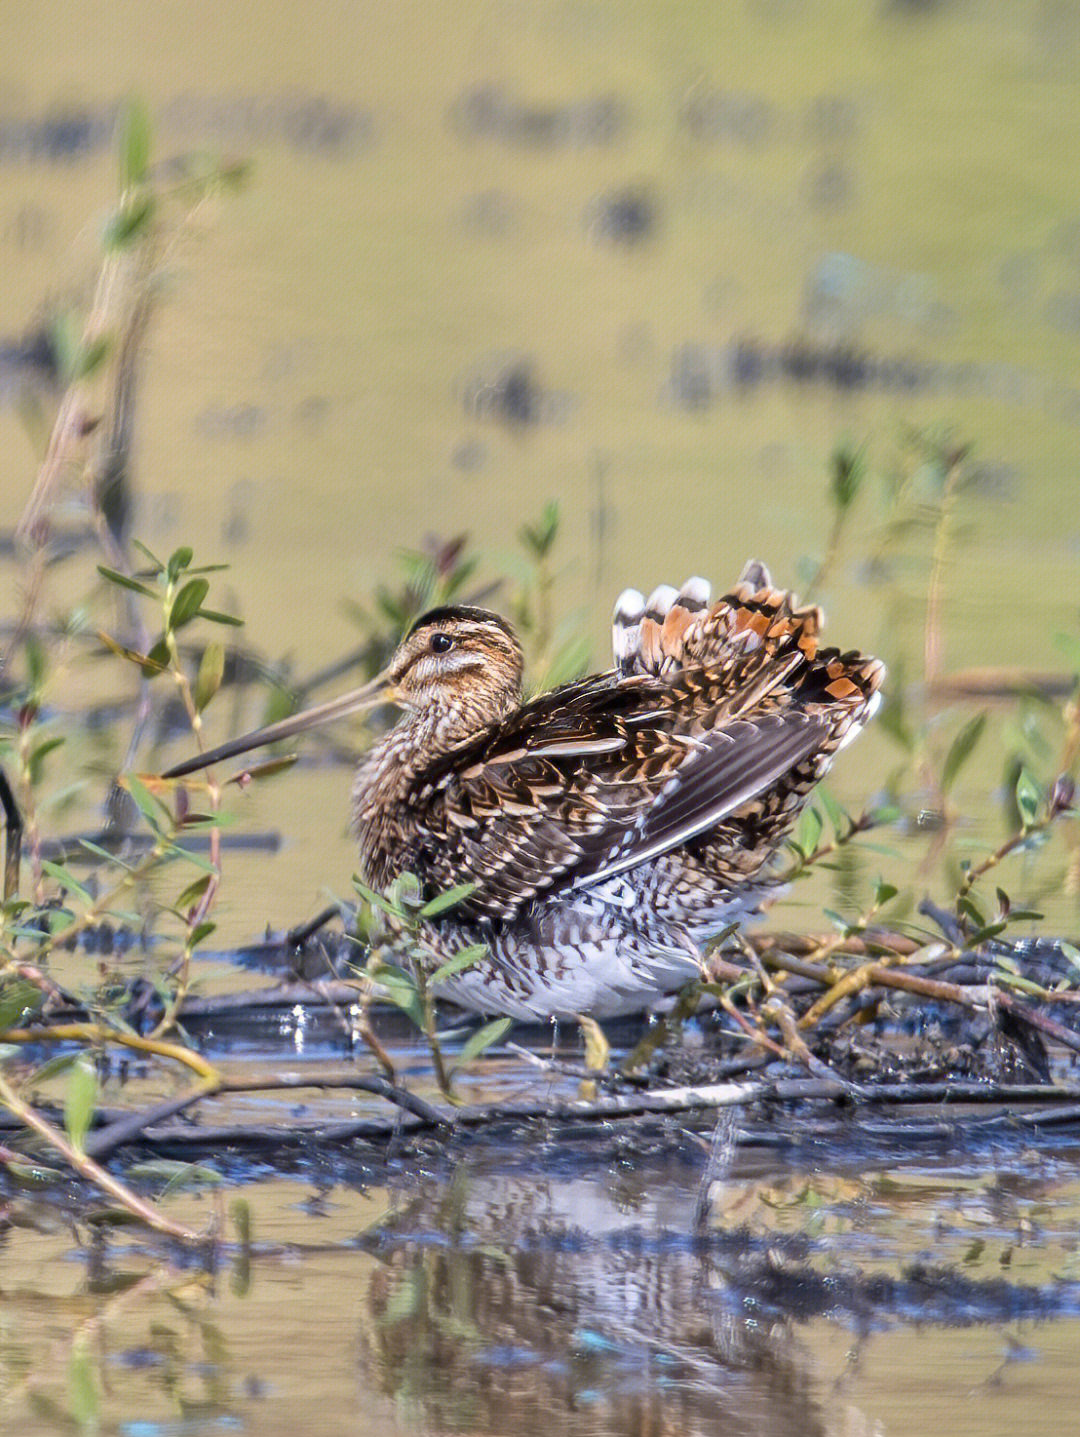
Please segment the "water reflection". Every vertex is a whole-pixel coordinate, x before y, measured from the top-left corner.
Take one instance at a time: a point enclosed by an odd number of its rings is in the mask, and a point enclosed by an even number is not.
[[[427,1185],[378,1242],[384,1256],[363,1297],[360,1341],[362,1381],[403,1405],[432,1430],[503,1431],[510,1412],[519,1430],[626,1434],[700,1431],[806,1433],[835,1431],[833,1386],[846,1369],[823,1374],[804,1327],[824,1317],[848,1332],[853,1352],[869,1333],[929,1320],[958,1327],[1077,1312],[1078,1286],[1010,1281],[986,1247],[965,1250],[968,1272],[951,1260],[949,1223],[940,1220],[933,1250],[925,1227],[928,1205],[954,1205],[958,1241],[971,1221],[1000,1232],[1019,1230],[1019,1211],[1034,1199],[1032,1184],[999,1196],[989,1220],[981,1195],[968,1191],[972,1214],[963,1216],[951,1183],[867,1181],[837,1176],[818,1181],[806,1173],[717,1184],[708,1195],[704,1224],[695,1226],[695,1182],[688,1173],[612,1175],[610,1180],[542,1183],[460,1167],[447,1185]],[[894,1242],[867,1241],[865,1226],[871,1210],[917,1208],[925,1253],[912,1252],[901,1222]]]
[[[897,1155],[862,1175],[824,1150],[786,1162],[745,1151],[732,1171],[706,1181],[706,1135],[663,1124],[597,1163],[596,1143],[531,1128],[517,1143],[475,1147],[455,1160],[434,1144],[381,1157],[365,1148],[310,1155],[288,1176],[248,1166],[242,1208],[218,1215],[229,1240],[207,1261],[180,1257],[123,1228],[82,1228],[75,1240],[55,1200],[9,1199],[3,1243],[0,1376],[4,1415],[22,1433],[98,1424],[151,1434],[243,1426],[262,1431],[632,1434],[703,1432],[807,1434],[873,1430],[896,1393],[919,1389],[932,1340],[939,1420],[982,1413],[980,1432],[1007,1432],[1026,1391],[1066,1382],[1080,1305],[1077,1229],[1080,1201],[1071,1152],[1010,1153],[954,1170],[929,1153],[916,1164]],[[217,1199],[183,1199],[183,1220],[206,1226]],[[914,1409],[886,1429],[892,1434],[926,1430]],[[1063,1397],[1063,1423],[1080,1415],[1074,1391]]]

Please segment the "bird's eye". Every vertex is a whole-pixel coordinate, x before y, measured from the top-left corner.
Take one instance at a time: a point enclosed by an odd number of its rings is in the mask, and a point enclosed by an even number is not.
[[[432,634],[430,641],[430,647],[431,651],[438,654],[442,654],[447,652],[454,646],[454,641],[452,637],[444,632],[436,632]]]

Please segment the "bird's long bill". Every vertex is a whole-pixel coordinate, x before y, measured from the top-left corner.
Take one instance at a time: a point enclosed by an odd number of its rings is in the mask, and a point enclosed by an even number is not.
[[[384,672],[364,686],[275,723],[233,739],[171,767],[161,777],[168,779],[177,778],[251,750],[287,739],[317,726],[389,700],[392,696],[392,685]]]

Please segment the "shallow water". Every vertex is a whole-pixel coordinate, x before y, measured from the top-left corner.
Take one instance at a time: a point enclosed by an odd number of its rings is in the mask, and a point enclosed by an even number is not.
[[[858,909],[878,871],[901,878],[911,900],[948,895],[960,859],[1004,837],[1014,757],[1052,779],[1062,736],[1052,706],[924,691],[926,587],[936,541],[927,489],[900,515],[886,499],[911,426],[951,431],[977,448],[944,548],[939,668],[946,676],[984,666],[1064,676],[1059,636],[1080,625],[1080,111],[1075,102],[1080,23],[1067,3],[810,5],[797,0],[657,7],[649,3],[313,4],[249,12],[116,0],[105,13],[57,0],[0,15],[0,534],[17,522],[37,461],[15,393],[33,367],[2,349],[91,288],[116,169],[110,138],[117,104],[137,90],[154,114],[159,154],[207,146],[254,160],[242,196],[207,208],[172,260],[139,391],[136,535],[160,553],[182,543],[233,566],[215,596],[244,615],[248,646],[300,682],[357,643],[345,605],[396,577],[395,550],[469,529],[485,556],[480,582],[519,566],[514,534],[551,497],[561,502],[554,614],[589,631],[598,664],[614,594],[703,571],[723,585],[756,553],[788,584],[826,551],[828,458],[841,436],[866,447],[871,475],[822,590],[835,639],[882,654],[925,742],[900,780],[906,820],[858,860],[793,889],[775,922],[798,929],[821,923],[820,905]],[[778,1152],[740,1154],[726,1190],[701,1197],[708,1134],[675,1123],[630,1149],[535,1134],[520,1153],[483,1149],[319,1152],[274,1168],[218,1163],[243,1181],[257,1246],[212,1275],[175,1273],[140,1238],[112,1237],[99,1261],[83,1225],[73,1237],[51,1201],[5,1232],[0,1317],[0,1410],[13,1431],[52,1431],[75,1421],[129,1434],[247,1430],[654,1432],[658,1431],[1011,1432],[1039,1400],[1074,1422],[1076,1152],[1021,1135],[964,1151],[874,1152],[839,1141],[786,1149],[800,1119],[777,1113]],[[277,852],[229,853],[216,940],[224,947],[297,922],[349,885],[348,770],[313,743],[298,769],[231,801],[235,832],[279,835]],[[126,714],[89,739],[74,730],[85,705],[131,699],[129,675],[77,648],[48,695],[69,747],[51,758],[46,833],[97,827],[107,772],[126,742]],[[761,1264],[897,1280],[926,1257],[984,1288],[843,1290],[835,1308],[768,1292]],[[1077,932],[1077,859],[1065,836],[1001,870],[1010,895],[1045,910],[1050,931]],[[906,761],[878,724],[837,765],[832,789],[855,811]],[[951,798],[959,820],[941,845],[929,775],[979,706],[991,719]],[[47,613],[92,597],[96,551],[85,547],[49,573]],[[210,710],[214,739],[259,720],[261,698],[248,693]],[[198,979],[209,992],[249,985],[250,975],[206,959]],[[0,550],[7,614],[17,610],[21,570]],[[300,1121],[295,1102],[262,1101],[266,1121]],[[172,1203],[201,1224],[217,1199]],[[62,525],[81,525],[77,480]]]
[[[9,1231],[4,1239],[4,1341],[0,1351],[5,1417],[22,1432],[53,1431],[64,1412],[121,1433],[234,1430],[339,1432],[548,1430],[592,1434],[695,1430],[918,1433],[932,1424],[956,1433],[1009,1433],[1026,1424],[1033,1402],[1051,1400],[1066,1431],[1078,1413],[1071,1359],[1078,1333],[1076,1150],[887,1153],[851,1169],[829,1143],[745,1155],[722,1182],[702,1185],[704,1133],[674,1123],[637,1135],[622,1151],[535,1131],[526,1152],[480,1148],[451,1159],[432,1149],[407,1151],[387,1166],[358,1150],[296,1160],[285,1173],[251,1171],[239,1197],[253,1211],[250,1245],[227,1244],[213,1273],[171,1270],[148,1245],[121,1232],[77,1245],[52,1209],[20,1210],[40,1226]],[[214,1200],[170,1202],[174,1215],[205,1224]]]

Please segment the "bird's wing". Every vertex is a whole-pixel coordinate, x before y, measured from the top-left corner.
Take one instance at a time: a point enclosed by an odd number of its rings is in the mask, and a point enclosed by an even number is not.
[[[435,764],[419,779],[409,805],[416,831],[410,860],[434,893],[468,881],[477,887],[458,908],[475,916],[510,918],[535,897],[591,884],[643,862],[705,832],[768,787],[821,744],[829,725],[793,709],[725,720],[698,688],[648,677],[620,678],[615,674],[599,676],[536,700],[494,731]]]

